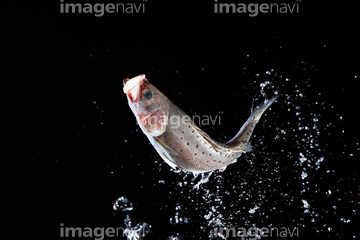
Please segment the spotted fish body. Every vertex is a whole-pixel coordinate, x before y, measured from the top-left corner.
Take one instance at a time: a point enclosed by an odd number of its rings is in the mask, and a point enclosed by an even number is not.
[[[277,97],[272,98],[257,106],[235,137],[226,143],[221,143],[214,140],[192,122],[190,117],[163,95],[157,88],[152,85],[145,79],[145,75],[140,75],[131,79],[124,79],[124,91],[127,96],[129,104],[142,130],[159,154],[171,167],[194,173],[198,173],[207,172],[219,169],[223,170],[230,164],[236,162],[236,160],[242,153],[251,151],[251,145],[249,141],[255,127],[260,118],[267,108],[275,101]],[[174,123],[173,119],[177,119],[176,124]]]

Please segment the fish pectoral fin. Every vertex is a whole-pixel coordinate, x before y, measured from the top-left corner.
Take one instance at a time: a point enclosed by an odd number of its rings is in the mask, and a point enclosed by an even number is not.
[[[175,158],[176,160],[179,156],[179,154],[171,148],[159,138],[153,138],[153,139],[152,143],[155,148],[164,161],[169,164],[172,168],[174,168],[178,167],[178,163],[177,165]]]
[[[168,153],[172,155],[173,156],[177,156],[175,157],[179,156],[179,154],[171,148],[164,142],[159,138],[154,138],[155,142],[163,149]]]

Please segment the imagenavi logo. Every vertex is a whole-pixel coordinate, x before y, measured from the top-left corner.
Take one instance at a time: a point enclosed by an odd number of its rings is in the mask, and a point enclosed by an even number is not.
[[[143,0],[139,3],[129,3],[131,2],[125,3],[66,3],[65,0],[60,0],[60,13],[77,13],[79,14],[84,13],[93,14],[97,17],[102,17],[106,13],[120,13],[124,14],[133,13],[145,13],[145,4],[148,0]]]
[[[222,4],[219,0],[214,0],[214,13],[240,13],[247,14],[251,17],[256,17],[260,13],[299,13],[299,4],[302,0],[297,0],[293,3],[227,3],[223,2]]]

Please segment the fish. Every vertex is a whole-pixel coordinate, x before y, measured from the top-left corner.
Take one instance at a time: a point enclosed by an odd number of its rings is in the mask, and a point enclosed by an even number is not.
[[[250,116],[240,129],[236,135],[226,143],[219,142],[213,139],[196,125],[188,115],[172,102],[152,84],[146,78],[144,73],[130,79],[126,78],[123,82],[123,90],[127,97],[128,103],[141,129],[157,152],[166,163],[171,167],[195,174],[210,172],[217,170],[224,171],[228,165],[235,163],[240,156],[244,153],[252,151],[250,140],[255,127],[263,114],[276,99],[278,96],[265,100],[252,109]]]

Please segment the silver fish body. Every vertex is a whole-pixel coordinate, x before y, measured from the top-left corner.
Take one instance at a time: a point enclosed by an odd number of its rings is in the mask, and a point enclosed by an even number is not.
[[[251,151],[251,145],[249,141],[255,127],[260,118],[267,108],[275,101],[277,97],[272,98],[257,106],[252,112],[250,116],[235,137],[226,143],[221,143],[214,140],[198,127],[194,123],[188,115],[187,115],[167,98],[156,88],[145,79],[145,75],[141,75],[134,78],[124,80],[124,91],[127,95],[129,104],[141,128],[159,154],[167,164],[174,168],[179,168],[185,171],[196,173],[208,172],[219,169],[223,170],[230,164],[235,162],[242,153]]]

